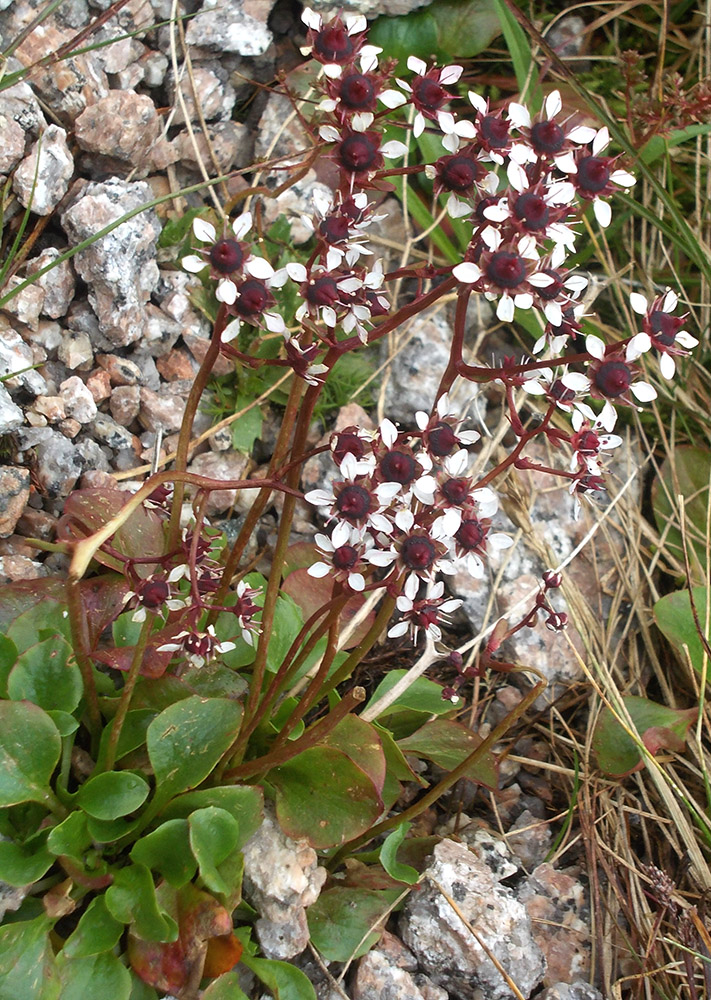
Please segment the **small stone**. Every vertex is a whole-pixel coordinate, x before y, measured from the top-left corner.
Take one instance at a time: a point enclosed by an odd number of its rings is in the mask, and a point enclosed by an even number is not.
[[[218,119],[229,119],[236,100],[235,90],[230,83],[228,73],[218,62],[208,64],[198,64],[193,66],[193,76],[195,83],[195,92],[200,96],[200,108],[203,118],[207,121]],[[192,82],[187,75],[183,76],[180,86],[180,97],[176,92],[172,71],[168,77],[168,94],[175,107],[174,124],[185,124],[186,117],[192,122],[199,122],[198,110],[196,106]]]
[[[146,95],[140,95],[131,90],[113,90],[105,97],[85,109],[75,122],[75,133],[78,144],[86,151],[113,157],[135,167],[145,166],[151,149],[161,134],[161,122],[151,98]]]
[[[182,348],[174,348],[170,353],[157,359],[156,366],[161,375],[166,381],[171,382],[181,379],[190,379],[194,378],[198,368],[197,364],[193,361],[187,351]]]
[[[44,303],[44,290],[34,283],[21,288],[2,308],[5,312],[15,317],[27,326],[33,331],[37,329],[39,319]],[[9,280],[7,284],[8,291],[18,287],[23,284],[25,280],[14,274]]]
[[[83,468],[90,468],[108,472],[111,466],[107,457],[99,443],[92,438],[84,436],[77,439],[75,443],[76,449],[83,463]]]
[[[0,173],[5,175],[11,172],[23,157],[25,148],[25,133],[19,124],[8,115],[0,113]]]
[[[138,386],[119,386],[112,391],[109,405],[112,415],[116,422],[124,427],[128,427],[138,416],[140,405],[140,390]]]
[[[59,391],[64,401],[67,415],[86,425],[97,416],[97,407],[90,391],[79,376],[72,376],[60,384]]]
[[[41,311],[43,315],[56,319],[65,315],[74,297],[75,287],[74,274],[69,260],[67,260],[54,266],[44,274],[39,277],[35,283],[44,293]],[[60,251],[52,246],[42,251],[39,256],[27,262],[27,270],[28,276],[53,263],[60,255]]]
[[[390,962],[386,956],[376,948],[363,957],[358,964],[352,991],[352,1000],[372,1000],[379,997],[386,997],[390,1000],[425,1000],[425,995],[418,986],[416,981],[410,973]],[[433,1000],[438,994],[443,1000],[447,1000],[447,993],[430,983],[435,993],[430,992],[428,996]]]
[[[40,489],[52,499],[66,497],[74,487],[83,467],[83,463],[73,444],[63,435],[47,428],[49,434],[35,446],[37,462],[35,473]]]
[[[31,87],[25,81],[21,81],[0,92],[0,114],[14,121],[23,131],[27,135],[37,136],[41,128],[46,127],[46,121]],[[20,62],[12,58],[8,62],[7,67],[8,71],[14,71],[23,68]]]
[[[214,155],[216,167],[223,174],[246,166],[253,161],[253,151],[254,141],[252,131],[244,124],[230,120],[211,123],[205,130],[191,136],[187,130],[180,132],[173,141],[172,147],[182,163],[192,165],[201,162],[209,162]]]
[[[35,427],[47,427],[48,421],[46,417],[36,412],[31,408],[25,412],[25,419],[30,426]]]
[[[13,176],[13,188],[22,206],[41,216],[50,215],[67,192],[74,170],[74,161],[67,144],[67,134],[65,130],[55,125],[49,125],[29,154],[20,164]]]
[[[67,418],[59,423],[58,428],[65,437],[72,439],[78,434],[81,429],[81,424],[73,418]]]
[[[461,1000],[472,1000],[485,995],[488,1000],[510,1000],[511,992],[497,967],[460,918],[459,912],[527,998],[542,979],[546,968],[543,955],[533,936],[531,920],[523,905],[514,897],[512,890],[495,879],[487,865],[465,847],[450,840],[444,840],[435,847],[433,860],[426,870],[421,890],[408,898],[400,920],[400,930],[403,941],[415,954],[421,967],[436,984]],[[456,912],[443,893],[457,902]]]
[[[38,396],[33,403],[32,409],[36,412],[44,416],[51,424],[65,419],[66,415],[65,402],[63,396]]]
[[[209,340],[189,332],[185,331],[183,335],[183,339],[188,349],[198,363],[202,363],[209,347]],[[216,376],[220,376],[230,374],[234,371],[234,361],[220,354],[214,364],[211,372]]]
[[[165,78],[169,63],[167,57],[163,54],[156,51],[148,50],[139,58],[139,63],[143,71],[143,82],[149,88],[154,88],[162,86]]]
[[[8,389],[22,388],[34,395],[44,394],[47,388],[45,380],[40,373],[32,367],[35,363],[33,352],[30,346],[26,344],[17,332],[11,328],[0,329],[0,376],[5,376],[17,373],[13,377],[4,379],[3,383]]]
[[[28,341],[34,345],[40,346],[49,354],[55,352],[62,340],[64,332],[58,323],[48,320],[40,320],[36,330],[27,332],[25,336]]]
[[[153,357],[162,357],[170,351],[181,334],[182,330],[181,325],[170,317],[161,309],[151,303],[146,306],[145,328],[142,343],[149,351]]]
[[[111,388],[109,373],[102,369],[95,372],[88,377],[86,381],[86,385],[90,392],[94,401],[98,404],[111,396]]]
[[[551,847],[552,834],[548,823],[534,816],[529,810],[525,809],[519,816],[510,828],[506,836],[507,845],[518,858],[527,870],[531,871],[543,862]]]
[[[140,368],[133,361],[111,354],[97,354],[96,359],[97,363],[109,373],[111,384],[116,386],[125,385],[134,385],[139,382],[141,375]]]
[[[145,329],[145,306],[159,277],[156,259],[156,242],[160,233],[160,221],[153,210],[145,210],[119,226],[74,257],[75,270],[89,287],[89,300],[98,319],[101,343],[95,345],[107,349],[126,346],[141,338]],[[149,185],[142,181],[130,182],[113,177],[102,183],[87,183],[77,199],[61,214],[61,221],[72,245],[76,245],[121,218],[129,211],[145,205],[153,197]]]
[[[48,540],[54,536],[57,519],[51,514],[42,510],[36,510],[30,506],[26,506],[17,522],[16,530],[19,535],[27,537]]]
[[[217,431],[208,438],[210,449],[214,452],[223,452],[229,450],[232,446],[232,435],[231,428],[228,426]]]
[[[66,331],[59,346],[57,353],[59,359],[68,369],[73,370],[90,367],[93,360],[93,351],[91,341],[86,333],[77,331]]]
[[[256,924],[256,933],[263,951],[268,958],[284,960],[291,958],[303,951],[310,939],[304,909],[316,901],[327,876],[326,869],[318,866],[318,856],[305,840],[293,840],[283,833],[271,813],[267,811],[262,825],[244,847],[244,882],[245,896],[261,915]]]
[[[0,582],[5,583],[36,579],[47,575],[47,572],[41,563],[35,561],[23,555],[5,555],[0,558]]]
[[[139,421],[144,428],[156,432],[159,428],[167,434],[179,430],[181,426],[186,404],[186,400],[180,396],[166,393],[159,394],[146,387],[140,387],[140,402]]]
[[[6,538],[13,533],[29,498],[30,492],[30,475],[29,470],[13,466],[0,466],[0,537]]]
[[[197,456],[189,466],[189,471],[218,481],[239,480],[245,478],[250,461],[248,457],[239,451],[228,451],[214,452],[210,451]],[[207,502],[206,511],[208,517],[223,513],[236,505],[239,494],[243,491],[223,489],[212,492]]]
[[[187,26],[186,39],[188,46],[197,46],[219,52],[235,52],[244,56],[258,56],[263,54],[272,42],[272,36],[266,24],[266,9],[263,19],[259,20],[245,11],[245,4],[240,0],[222,0],[218,3],[213,0],[205,0],[199,13],[191,19]]]
[[[558,983],[545,989],[536,1000],[603,1000],[603,996],[593,985],[577,980],[572,983]]]
[[[90,434],[100,442],[115,451],[133,451],[136,438],[108,414],[99,413],[87,429]]]

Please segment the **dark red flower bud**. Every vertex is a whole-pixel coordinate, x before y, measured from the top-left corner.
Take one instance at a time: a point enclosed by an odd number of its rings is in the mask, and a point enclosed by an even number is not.
[[[458,442],[453,429],[450,424],[440,421],[428,432],[427,437],[428,447],[431,453],[438,457],[445,457],[451,454]]]
[[[338,149],[338,155],[341,165],[345,170],[357,173],[368,170],[377,164],[379,157],[379,142],[374,136],[363,133],[352,133],[342,140]]]
[[[532,192],[527,192],[518,196],[514,202],[513,209],[515,217],[524,224],[529,231],[539,231],[545,229],[548,224],[550,216],[550,211],[549,207],[543,198]]]
[[[414,103],[425,111],[436,112],[445,103],[449,100],[450,96],[446,90],[435,80],[431,77],[423,76],[414,77],[412,84],[412,94]]]
[[[451,503],[457,506],[463,504],[468,497],[470,482],[469,478],[452,478],[443,483],[441,490],[444,497]]]
[[[614,398],[624,393],[630,386],[632,379],[632,373],[628,365],[621,361],[608,361],[602,363],[594,375],[594,383],[603,396]]]
[[[222,238],[215,243],[209,252],[209,258],[212,266],[219,274],[230,274],[240,269],[244,260],[244,252],[240,244],[235,239]]]
[[[463,520],[455,536],[456,540],[463,549],[467,551],[474,551],[482,545],[485,535],[485,531],[480,521],[474,517]]]
[[[375,88],[371,79],[365,74],[354,72],[344,76],[340,83],[340,95],[341,101],[348,109],[359,110],[367,109],[373,106],[375,97]]]
[[[325,275],[308,283],[305,294],[307,301],[313,305],[318,306],[331,306],[338,302],[339,296],[339,290],[335,279],[329,275]]]
[[[147,580],[137,588],[138,599],[143,606],[150,609],[154,609],[163,605],[168,598],[170,593],[170,589],[168,583],[163,580]]]
[[[596,194],[603,190],[609,182],[610,174],[610,159],[593,156],[587,156],[578,161],[577,170],[577,182],[579,189],[585,193]]]
[[[345,431],[335,435],[335,439],[331,446],[334,459],[339,466],[347,454],[351,454],[357,459],[361,459],[365,453],[365,445],[363,441],[355,432]]]
[[[265,284],[257,279],[248,279],[239,286],[237,298],[234,304],[234,309],[237,314],[246,317],[254,316],[261,314],[268,304],[270,297],[269,292]]]
[[[509,123],[497,115],[488,115],[483,117],[480,123],[480,134],[490,147],[495,148],[505,147],[508,143],[509,139]]]
[[[380,461],[379,466],[380,472],[385,481],[398,483],[406,485],[414,481],[418,475],[419,468],[415,459],[410,453],[393,449],[387,452]]]
[[[372,501],[370,493],[362,486],[358,484],[353,484],[343,487],[336,499],[336,508],[341,517],[353,523],[366,519],[372,508]]]
[[[534,124],[531,130],[531,143],[536,153],[540,154],[554,154],[559,152],[563,147],[565,140],[565,135],[563,129],[553,121],[547,121]]]
[[[334,567],[339,570],[349,570],[355,565],[359,557],[356,548],[350,545],[344,545],[334,550],[332,559]]]
[[[404,540],[401,551],[401,558],[406,567],[415,571],[423,571],[431,568],[436,556],[436,552],[434,544],[428,537],[421,535],[412,535]]]
[[[347,61],[354,52],[354,43],[343,23],[338,18],[315,33],[313,43],[313,51],[320,56],[327,62],[340,64]]]
[[[522,257],[517,253],[506,251],[497,251],[492,255],[485,268],[486,275],[492,282],[501,288],[509,289],[517,287],[526,277],[526,266]]]

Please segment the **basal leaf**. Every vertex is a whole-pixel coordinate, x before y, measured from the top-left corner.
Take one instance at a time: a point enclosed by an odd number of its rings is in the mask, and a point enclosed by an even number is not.
[[[17,887],[27,885],[40,879],[55,861],[54,856],[49,852],[44,844],[37,848],[32,849],[15,843],[9,840],[0,840],[0,880]]]
[[[149,786],[145,779],[139,775],[129,771],[109,771],[89,778],[80,788],[77,794],[77,802],[86,813],[100,820],[113,820],[126,815],[138,809],[148,797]]]
[[[374,890],[335,887],[322,892],[317,900],[307,909],[307,918],[312,943],[326,960],[344,962],[366,954],[380,938],[383,928],[371,930],[389,911],[390,907],[400,894],[399,890]]]
[[[62,950],[68,958],[78,958],[101,954],[112,950],[124,931],[124,924],[114,918],[107,908],[105,896],[101,895],[94,898],[87,907],[74,930],[66,940]]]
[[[277,789],[276,807],[279,824],[286,833],[295,839],[306,838],[314,848],[324,849],[340,845],[364,832],[375,822],[382,810],[382,801],[371,779],[342,752],[331,747],[317,746],[304,751],[292,760],[268,772],[268,780]]]
[[[170,885],[178,888],[190,881],[197,870],[197,863],[190,845],[188,824],[186,819],[172,819],[161,824],[158,828],[137,841],[130,852],[130,856],[134,861],[160,873]]]
[[[116,871],[113,883],[108,888],[105,895],[107,908],[110,914],[117,920],[130,925],[137,936],[148,941],[161,942],[170,942],[176,939],[178,931],[175,921],[159,908],[152,876],[148,868],[142,865],[133,864]]]
[[[28,702],[0,701],[0,807],[30,801],[47,802],[49,795],[49,782],[61,752],[61,740],[58,730],[47,714],[39,707]]]
[[[186,819],[193,811],[211,806],[227,811],[239,823],[239,835],[237,846],[241,848],[259,828],[263,819],[264,798],[262,788],[255,786],[219,786],[186,793],[175,798],[162,813],[167,818],[181,817]]]
[[[656,602],[653,610],[656,623],[660,630],[675,648],[683,662],[686,663],[686,647],[691,664],[698,673],[702,674],[704,652],[703,645],[695,624],[689,591],[683,590],[665,595]],[[708,602],[708,590],[705,586],[692,587],[692,594],[701,629],[705,628]],[[711,663],[707,668],[707,676],[711,677]]]
[[[61,980],[61,1000],[86,1000],[91,997],[104,997],[113,1000],[129,1000],[131,989],[131,978],[128,970],[115,955],[106,952],[89,956],[70,958],[63,949],[56,958]]]
[[[402,823],[393,830],[384,841],[380,851],[380,861],[386,871],[391,877],[408,884],[414,884],[419,880],[419,875],[416,869],[397,860],[398,849],[404,840],[411,825],[410,823]]]
[[[367,774],[380,794],[383,789],[386,771],[386,763],[381,740],[376,728],[356,715],[348,715],[333,729],[324,742],[340,750]]]
[[[424,60],[429,60],[434,56],[446,63],[459,58],[471,58],[483,51],[500,32],[501,28],[494,3],[490,0],[438,0],[435,4],[400,17],[378,17],[370,27],[369,42],[382,47],[385,55],[406,62],[408,55],[415,55]]]
[[[217,867],[234,852],[239,840],[239,823],[226,810],[214,807],[207,807],[193,812],[188,819],[190,845],[199,865],[201,877],[207,888],[216,893],[228,893],[231,887],[227,884]]]
[[[401,750],[432,761],[442,768],[451,771],[475,751],[482,741],[478,735],[460,723],[443,719],[436,719],[427,723],[407,738],[398,741],[398,745]],[[495,757],[491,752],[487,752],[478,760],[473,763],[465,776],[476,783],[495,789],[498,783],[498,772]]]
[[[192,696],[168,707],[155,718],[147,729],[147,749],[156,779],[156,803],[164,803],[178,794],[196,786],[206,778],[236,737],[242,711],[237,703],[228,699],[205,699]]]
[[[242,960],[243,964],[253,972],[257,978],[265,984],[276,1000],[316,1000],[316,994],[313,986],[305,974],[295,966],[289,963],[273,960],[259,959],[243,953]]]
[[[61,984],[49,935],[52,923],[44,914],[33,920],[14,922],[0,928],[0,999],[5,1000],[59,1000],[61,993]]]
[[[629,696],[622,700],[645,747],[652,755],[665,748],[677,751],[684,750],[687,731],[697,715],[697,709],[675,710],[641,697]],[[618,777],[622,777],[643,767],[643,757],[638,746],[610,709],[604,707],[600,715],[593,736],[593,747],[600,769],[606,773]]]
[[[48,849],[57,856],[64,855],[80,860],[91,842],[91,837],[87,828],[87,816],[79,810],[74,810],[63,821],[50,830],[47,843]]]
[[[83,692],[82,678],[78,665],[70,659],[72,652],[71,645],[61,636],[57,635],[29,647],[20,655],[8,678],[8,692],[10,699],[18,701],[27,700],[45,709],[56,709],[71,713],[78,705]]]
[[[683,565],[683,550],[681,530],[678,524],[678,508],[676,497],[679,493],[686,498],[684,509],[688,542],[688,552],[691,563],[693,583],[705,583],[706,549],[706,528],[711,478],[711,452],[707,449],[694,446],[680,446],[675,449],[673,462],[667,458],[661,466],[659,477],[652,486],[652,504],[658,531],[665,534],[665,545],[676,559]]]

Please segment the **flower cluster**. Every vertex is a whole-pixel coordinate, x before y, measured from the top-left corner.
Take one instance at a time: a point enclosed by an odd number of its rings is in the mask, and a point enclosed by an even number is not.
[[[441,396],[434,417],[422,411],[416,414],[417,431],[402,432],[386,418],[372,434],[352,426],[332,437],[331,452],[339,472],[330,489],[310,490],[304,499],[322,509],[331,533],[315,535],[322,558],[308,570],[315,577],[330,576],[354,591],[362,591],[369,585],[386,587],[395,594],[402,621],[391,630],[392,636],[422,629],[434,640],[441,636],[439,625],[461,602],[446,599],[443,584],[436,579],[438,573],[453,574],[460,568],[479,578],[484,576],[489,552],[511,546],[510,536],[492,529],[491,522],[499,507],[495,493],[487,487],[478,488],[468,472],[469,456],[466,448],[478,439],[478,432],[461,430],[461,419],[451,411],[448,396]],[[425,597],[417,599],[421,584],[426,588]]]

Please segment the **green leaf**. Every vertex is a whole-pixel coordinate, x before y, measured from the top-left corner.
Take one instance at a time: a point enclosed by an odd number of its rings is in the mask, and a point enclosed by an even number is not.
[[[80,860],[91,843],[91,838],[87,829],[87,818],[85,814],[78,810],[71,813],[60,823],[50,830],[47,843],[48,849],[57,856],[64,855]]]
[[[46,638],[51,634],[63,635],[67,639],[71,638],[70,625],[66,610],[66,604],[48,599],[30,607],[15,618],[7,631],[7,635],[16,645],[18,652],[22,653],[42,639]]]
[[[647,751],[653,755],[665,747],[679,752],[684,749],[687,731],[697,715],[697,709],[675,710],[640,697],[628,696],[622,700]],[[600,770],[619,778],[643,767],[643,756],[637,744],[609,708],[605,707],[600,714],[593,736],[593,747]]]
[[[115,875],[113,884],[106,889],[105,898],[108,911],[117,920],[131,925],[136,935],[148,941],[170,942],[175,941],[178,935],[177,923],[168,914],[160,912],[152,877],[148,868],[142,865],[133,864],[118,871]]]
[[[323,849],[338,846],[362,834],[375,822],[382,810],[382,801],[371,779],[343,753],[331,747],[318,746],[306,750],[290,761],[269,771],[267,779],[276,789],[276,810],[280,826],[293,839],[306,838],[314,848]]]
[[[254,443],[261,435],[263,422],[263,415],[259,406],[253,406],[247,412],[233,422],[231,429],[232,435],[232,444],[233,448],[247,454],[251,453]],[[235,401],[235,413],[244,409],[254,400],[248,396],[238,394]]]
[[[691,565],[693,582],[701,584],[706,580],[706,526],[711,476],[711,453],[706,449],[693,446],[680,446],[675,449],[673,461],[666,459],[661,466],[659,477],[652,486],[652,504],[658,531],[665,536],[665,545],[682,566],[684,561],[682,539],[678,518],[677,493],[686,497],[684,508],[689,545],[688,550]]]
[[[235,972],[227,972],[211,982],[209,986],[202,992],[202,1000],[250,1000],[242,990],[239,984],[239,975]]]
[[[107,908],[105,896],[101,895],[92,900],[80,918],[76,927],[67,939],[62,950],[67,958],[78,958],[91,956],[111,951],[118,942],[124,930],[124,924],[114,918]]]
[[[419,874],[415,868],[397,861],[397,852],[412,824],[405,822],[397,826],[385,840],[380,851],[380,860],[385,870],[391,877],[408,884],[416,884],[419,878]]]
[[[61,737],[71,736],[79,727],[79,721],[72,715],[65,711],[59,710],[53,710],[49,709],[47,713],[54,723]]]
[[[0,1000],[59,1000],[61,985],[49,936],[52,923],[44,914],[33,920],[10,923],[0,929]]]
[[[148,727],[147,736],[148,753],[156,778],[156,791],[154,804],[165,803],[176,795],[197,785],[207,777],[236,737],[241,715],[240,705],[228,699],[201,699],[195,695],[166,708]]]
[[[263,820],[264,798],[261,788],[254,786],[218,786],[186,793],[175,798],[166,808],[162,814],[167,818],[187,818],[193,811],[211,806],[227,811],[236,819],[239,825],[239,836],[237,845],[240,849],[258,830]]]
[[[169,219],[165,222],[158,240],[158,248],[164,248],[181,245],[188,237],[191,231],[193,220],[205,211],[202,206],[187,209],[176,218]]]
[[[276,1000],[316,1000],[316,994],[313,986],[305,974],[299,969],[288,963],[274,960],[260,959],[250,956],[245,951],[240,962],[254,973],[257,978],[263,982],[272,993]]]
[[[188,820],[190,844],[194,855],[198,862],[201,876],[207,888],[214,892],[221,893],[228,893],[231,889],[218,870],[218,866],[234,852],[239,840],[239,823],[225,810],[213,807],[193,811]]]
[[[411,753],[432,761],[450,772],[475,751],[482,741],[481,737],[460,723],[443,719],[436,719],[427,723],[407,738],[398,741],[399,748],[406,753]],[[470,766],[465,776],[471,780],[492,789],[498,786],[498,771],[495,757],[492,752],[487,752]]]
[[[39,707],[27,702],[0,701],[0,807],[30,801],[46,803],[50,800],[49,782],[61,752],[61,739],[56,727],[47,714]]]
[[[494,0],[494,5],[514,68],[520,95],[518,99],[523,102],[527,102],[532,113],[538,112],[542,104],[542,95],[540,87],[536,85],[537,69],[532,55],[528,37],[512,12],[503,0]]]
[[[275,673],[282,664],[288,650],[304,624],[304,620],[301,610],[290,597],[283,595],[277,599],[272,630],[270,634],[267,652],[267,669]]]
[[[127,771],[109,771],[89,778],[80,788],[77,794],[77,801],[83,810],[91,816],[101,820],[113,820],[131,813],[141,806],[149,794],[149,785],[140,775]]]
[[[132,860],[160,873],[170,885],[178,888],[190,881],[198,867],[190,845],[188,823],[186,819],[173,819],[163,823],[157,829],[138,840],[133,847],[130,853]]]
[[[145,743],[148,726],[155,717],[157,713],[151,709],[138,709],[127,712],[119,737],[115,760],[120,760],[129,753]],[[102,732],[100,748],[97,761],[97,767],[103,767],[106,757],[110,735],[113,729],[114,718],[107,725]]]
[[[703,645],[694,620],[689,592],[684,590],[665,595],[656,603],[653,610],[656,623],[660,630],[675,648],[683,662],[687,662],[686,646],[692,667],[700,674],[703,670],[704,652]],[[692,587],[692,594],[701,629],[705,627],[709,595],[706,586]],[[707,667],[707,676],[711,679],[711,662]]]
[[[101,820],[91,816],[87,816],[87,829],[92,839],[100,843],[110,843],[128,836],[135,830],[141,821],[141,817],[128,820],[121,818],[110,820]]]
[[[55,859],[44,845],[34,851],[8,840],[1,840],[0,845],[0,879],[12,886],[24,886],[34,882],[41,878],[53,863]]]
[[[57,709],[70,713],[77,707],[83,692],[81,672],[76,662],[68,662],[72,652],[70,644],[62,636],[55,636],[31,646],[20,655],[8,678],[8,692],[10,699],[18,701],[27,700],[45,709]]]
[[[86,1000],[91,997],[105,997],[111,1000],[129,1000],[131,989],[131,978],[128,970],[117,957],[110,953],[106,953],[76,958],[67,957],[64,948],[59,954],[57,962],[61,978],[61,1000]]]
[[[374,726],[355,715],[348,715],[335,727],[324,741],[327,745],[339,749],[362,770],[366,773],[373,783],[379,794],[383,792],[386,770],[386,762],[380,737]]]
[[[693,124],[681,129],[675,130],[666,135],[658,135],[652,136],[639,152],[639,156],[642,162],[648,164],[661,157],[669,149],[673,148],[689,139],[702,135],[708,135],[711,131],[711,124]]]
[[[383,929],[371,930],[387,912],[400,894],[400,890],[378,890],[338,887],[321,893],[318,899],[307,910],[307,919],[312,943],[327,961],[347,962],[367,953],[379,939]]]
[[[415,55],[427,61],[434,56],[445,62],[458,58],[471,58],[483,51],[500,32],[501,28],[493,0],[438,0],[433,5],[400,17],[378,17],[370,27],[368,41],[384,48],[384,55],[406,62],[408,55]]]
[[[138,641],[143,623],[133,621],[134,610],[120,614],[112,624],[112,631],[114,643],[117,647],[131,646],[135,646]]]
[[[17,659],[18,655],[18,651],[16,646],[12,639],[4,635],[0,635],[0,698],[8,698],[7,685],[7,678]]]

